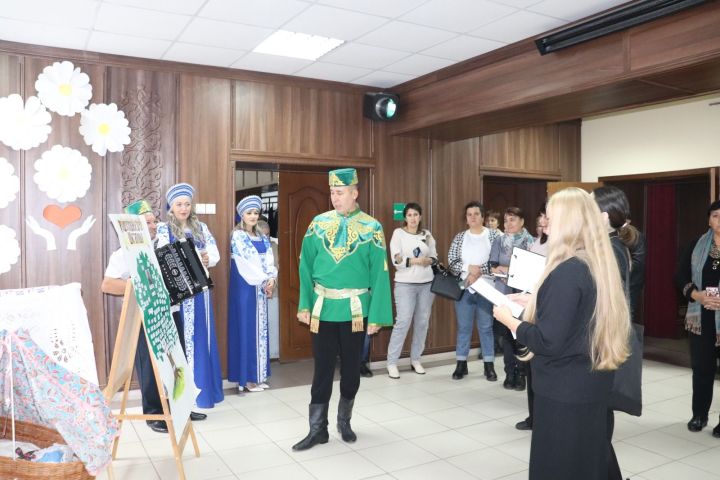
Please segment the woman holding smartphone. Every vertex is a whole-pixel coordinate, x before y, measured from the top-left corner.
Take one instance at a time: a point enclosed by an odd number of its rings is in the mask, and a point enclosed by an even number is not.
[[[688,247],[680,260],[676,277],[676,284],[688,301],[688,306],[685,321],[685,327],[689,334],[692,374],[692,417],[686,427],[692,432],[699,432],[707,425],[709,412],[712,401],[716,369],[716,346],[720,340],[720,298],[718,294],[718,285],[720,281],[720,201],[714,201],[707,210],[709,230]],[[712,435],[720,439],[720,422],[713,430]]]
[[[436,242],[429,230],[422,229],[422,209],[419,204],[410,202],[403,208],[404,226],[394,230],[390,243],[390,253],[396,270],[394,288],[394,294],[397,316],[388,347],[387,370],[390,378],[396,379],[400,377],[397,365],[406,336],[411,325],[413,326],[413,337],[411,347],[411,368],[418,374],[424,374],[425,371],[420,361],[424,348],[434,296],[430,289],[433,278],[433,272],[431,266],[437,263]]]

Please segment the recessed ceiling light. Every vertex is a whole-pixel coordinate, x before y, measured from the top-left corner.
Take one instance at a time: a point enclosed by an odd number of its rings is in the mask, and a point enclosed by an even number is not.
[[[312,60],[316,60],[345,42],[343,40],[282,30],[278,30],[256,47],[253,52],[282,56]]]

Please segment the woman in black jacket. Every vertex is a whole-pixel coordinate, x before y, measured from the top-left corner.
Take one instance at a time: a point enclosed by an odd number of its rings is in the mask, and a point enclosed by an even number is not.
[[[645,247],[644,240],[637,229],[629,224],[630,209],[628,200],[624,192],[617,187],[609,186],[597,187],[593,192],[593,196],[600,210],[607,229],[620,274],[624,292],[629,303],[632,316],[638,311],[632,301],[634,292],[638,303],[644,282]],[[614,411],[610,408],[607,413],[607,428],[609,449],[608,464],[608,480],[623,480],[617,458],[612,445],[612,438],[614,430]]]
[[[548,203],[549,243],[547,263],[537,291],[530,297],[522,322],[514,318],[507,307],[495,307],[494,316],[517,335],[517,340],[532,350],[533,387],[535,392],[529,480],[607,480],[608,451],[607,446],[607,409],[615,371],[629,356],[628,342],[630,331],[629,310],[612,249],[599,209],[588,193],[576,188],[568,188],[553,195]]]
[[[714,201],[708,209],[709,230],[690,245],[680,259],[675,281],[688,301],[688,305],[685,322],[685,327],[689,334],[692,373],[692,417],[687,426],[691,432],[700,432],[708,424],[708,414],[712,401],[717,356],[716,349],[720,341],[720,298],[717,293],[720,280],[720,201]],[[720,438],[720,423],[713,430],[713,436]]]

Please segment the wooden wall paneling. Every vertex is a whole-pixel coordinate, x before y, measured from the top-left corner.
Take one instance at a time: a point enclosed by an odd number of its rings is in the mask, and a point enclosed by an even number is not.
[[[122,152],[108,153],[105,172],[105,214],[120,213],[125,206],[139,199],[144,199],[150,202],[157,217],[163,218],[166,210],[165,192],[175,181],[176,147],[176,109],[177,79],[174,73],[115,67],[109,67],[107,73],[107,103],[113,102],[124,112],[131,129],[131,142]],[[106,343],[107,361],[111,361],[122,302],[122,298],[106,295],[105,300],[107,331]],[[105,241],[105,261],[119,246],[114,230],[106,215],[102,219]]]
[[[469,61],[468,66],[459,64],[410,82],[397,88],[403,99],[403,108],[397,122],[391,127],[391,134],[429,135],[437,139],[454,140],[533,125],[559,122],[610,111],[720,90],[720,32],[716,27],[720,19],[720,2],[707,2],[703,5],[668,17],[543,56],[539,55],[532,42],[527,42],[506,50]]]
[[[484,136],[480,137],[480,149],[481,167],[483,171],[492,170],[502,170],[521,171],[527,173],[548,173],[559,176],[560,172],[558,160],[558,138],[556,125],[546,125],[537,127],[531,127]]]
[[[581,181],[581,121],[557,123],[557,157],[562,181]]]
[[[234,86],[233,135],[233,151],[300,154],[308,157],[308,164],[312,164],[313,158],[336,157],[351,159],[368,159],[373,157],[372,146],[372,122],[362,116],[362,94],[345,90],[241,81],[235,81]]]
[[[541,57],[530,44],[525,52],[472,71],[406,92],[402,92],[404,109],[391,130],[391,134],[406,133],[435,124],[511,107],[568,92],[569,84],[574,86],[607,83],[624,72],[624,53],[622,32],[598,39],[584,47],[572,48]]]
[[[459,232],[467,228],[464,219],[463,205],[472,200],[482,200],[479,150],[479,138],[449,143],[431,141],[432,201],[432,221],[430,228],[437,242],[437,249],[441,261],[447,266],[447,254],[453,237]],[[437,296],[433,306],[432,320],[427,343],[430,347],[425,350],[430,353],[455,350],[456,342],[456,327],[454,302]],[[473,345],[477,345],[477,334],[473,333]]]
[[[14,150],[0,142],[0,158],[5,158],[14,170],[14,175],[20,179],[21,190],[16,194],[15,199],[6,206],[0,209],[0,224],[5,226],[15,231],[15,236],[21,247],[21,256],[15,264],[11,266],[8,272],[0,274],[0,289],[15,289],[23,287],[24,272],[22,259],[24,254],[24,234],[25,226],[22,214],[24,175],[21,159],[21,152]],[[15,93],[22,94],[21,85],[21,69],[20,57],[13,55],[0,55],[0,98]]]
[[[234,166],[229,157],[231,142],[232,86],[230,80],[182,74],[178,80],[177,129],[178,147],[177,180],[192,184],[196,190],[195,203],[212,203],[216,205],[216,215],[200,215],[200,220],[206,223],[216,240],[221,258],[220,263],[210,271],[215,285],[212,293],[217,337],[223,373],[225,377],[227,361],[227,302],[230,256],[229,240],[234,223]]]
[[[622,110],[632,107],[687,97],[688,93],[673,86],[663,85],[658,82],[650,83],[638,80],[629,80],[607,85],[595,86],[575,91],[565,92],[559,95],[521,104],[462,118],[458,118],[435,124],[402,134],[454,141],[461,139],[533,126],[574,120],[603,112]],[[707,90],[699,89],[694,94],[720,89],[720,77],[710,77],[704,86],[715,81],[716,86]]]
[[[78,130],[80,123],[80,114],[66,118],[52,112],[52,131],[47,142],[25,153],[25,176],[24,180],[25,214],[34,218],[42,228],[49,230],[55,237],[57,250],[47,251],[45,240],[27,229],[24,241],[27,287],[81,282],[83,298],[86,307],[93,339],[99,380],[101,384],[105,382],[107,371],[105,344],[106,335],[103,302],[100,286],[103,277],[105,259],[103,254],[104,192],[103,186],[105,159],[94,152],[85,143]],[[92,168],[91,185],[85,196],[71,202],[61,203],[49,198],[33,181],[35,160],[55,145],[60,145],[78,150],[89,162]],[[56,205],[63,209],[75,204],[82,212],[81,218],[62,229],[43,217],[43,210],[50,205]],[[93,90],[92,103],[102,103],[104,99],[105,69],[100,65],[77,63],[76,66],[89,75]],[[25,57],[24,85],[25,97],[36,93],[34,83],[45,66],[52,64],[53,60]],[[86,234],[79,237],[76,250],[68,250],[67,243],[70,233],[81,226],[91,216],[95,217],[95,223]]]
[[[715,1],[707,3],[632,29],[628,33],[630,46],[629,53],[629,60],[631,71],[676,62],[682,62],[690,58],[704,56],[710,53],[720,54],[720,9]]]
[[[401,203],[418,202],[423,209],[423,224],[428,229],[433,216],[430,189],[429,143],[427,139],[404,137],[392,137],[387,134],[387,124],[378,123],[376,127],[376,147],[377,165],[374,177],[374,216],[382,223],[388,246],[395,228],[402,227],[402,222],[393,220],[393,203]],[[384,329],[372,339],[371,356],[373,360],[382,360],[386,359],[391,329]],[[427,344],[428,352],[436,347],[430,342],[434,326],[431,320]],[[402,355],[408,354],[412,336],[408,333]],[[388,256],[391,283],[394,277],[395,271]]]

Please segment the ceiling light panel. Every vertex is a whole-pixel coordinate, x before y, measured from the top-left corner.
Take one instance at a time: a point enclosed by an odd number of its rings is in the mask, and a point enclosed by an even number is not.
[[[311,60],[316,60],[328,52],[341,45],[345,41],[338,39],[283,30],[278,30],[267,38],[254,49],[252,52]]]

